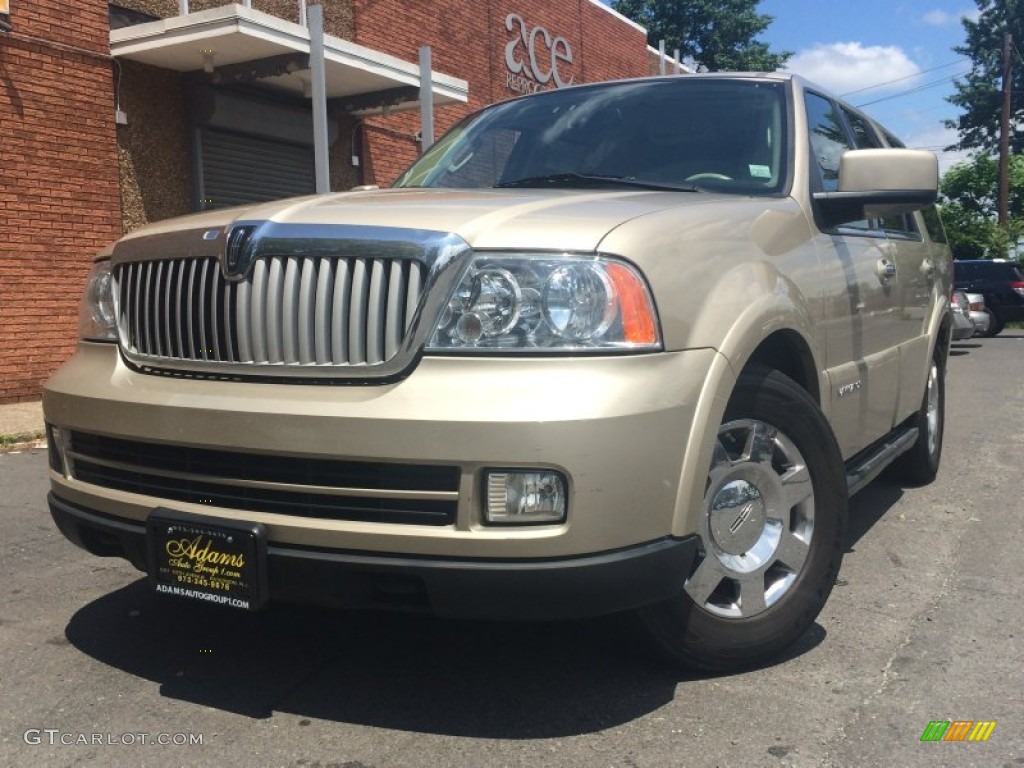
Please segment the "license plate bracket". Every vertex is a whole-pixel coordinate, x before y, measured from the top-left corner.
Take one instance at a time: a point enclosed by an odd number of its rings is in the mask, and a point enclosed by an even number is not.
[[[152,588],[159,593],[251,611],[260,608],[267,599],[266,535],[263,524],[215,518],[158,507],[147,517],[147,535],[149,578]]]

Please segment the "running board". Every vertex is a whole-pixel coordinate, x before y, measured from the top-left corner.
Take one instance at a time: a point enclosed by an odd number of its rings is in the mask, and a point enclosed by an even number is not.
[[[894,460],[913,446],[918,439],[919,429],[915,426],[906,426],[896,430],[876,445],[858,454],[846,467],[848,492],[852,496],[873,480]]]

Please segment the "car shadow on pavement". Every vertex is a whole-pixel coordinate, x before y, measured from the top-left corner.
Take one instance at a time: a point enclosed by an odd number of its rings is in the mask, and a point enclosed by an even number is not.
[[[559,623],[503,623],[458,621],[408,614],[334,611],[294,605],[274,605],[252,614],[156,596],[142,578],[79,609],[66,626],[66,638],[81,651],[107,665],[159,684],[162,695],[259,719],[283,712],[305,717],[414,732],[489,738],[535,739],[590,733],[628,722],[663,707],[675,698],[679,686],[696,679],[651,657],[636,627],[625,617]],[[816,623],[779,663],[803,654],[823,642],[826,631]]]
[[[845,550],[847,554],[855,551],[856,545],[860,540],[904,495],[903,487],[883,476],[871,483],[850,499],[847,531],[845,539]]]

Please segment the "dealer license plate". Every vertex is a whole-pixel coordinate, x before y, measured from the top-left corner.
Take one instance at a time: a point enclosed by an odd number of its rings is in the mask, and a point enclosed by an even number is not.
[[[266,600],[266,536],[262,524],[231,521],[159,508],[153,511],[147,521],[150,583],[158,593],[235,608],[255,610]]]

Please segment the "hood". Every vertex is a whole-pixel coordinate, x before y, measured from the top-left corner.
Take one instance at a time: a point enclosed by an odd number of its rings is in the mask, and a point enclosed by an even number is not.
[[[270,220],[292,224],[322,224],[387,227],[455,233],[475,249],[500,249],[594,251],[609,232],[631,219],[675,207],[704,204],[736,197],[703,193],[620,190],[571,190],[501,189],[457,190],[412,188],[364,191],[297,198],[196,214],[149,225],[125,237],[122,244],[139,238],[200,229],[224,229],[236,221]]]

